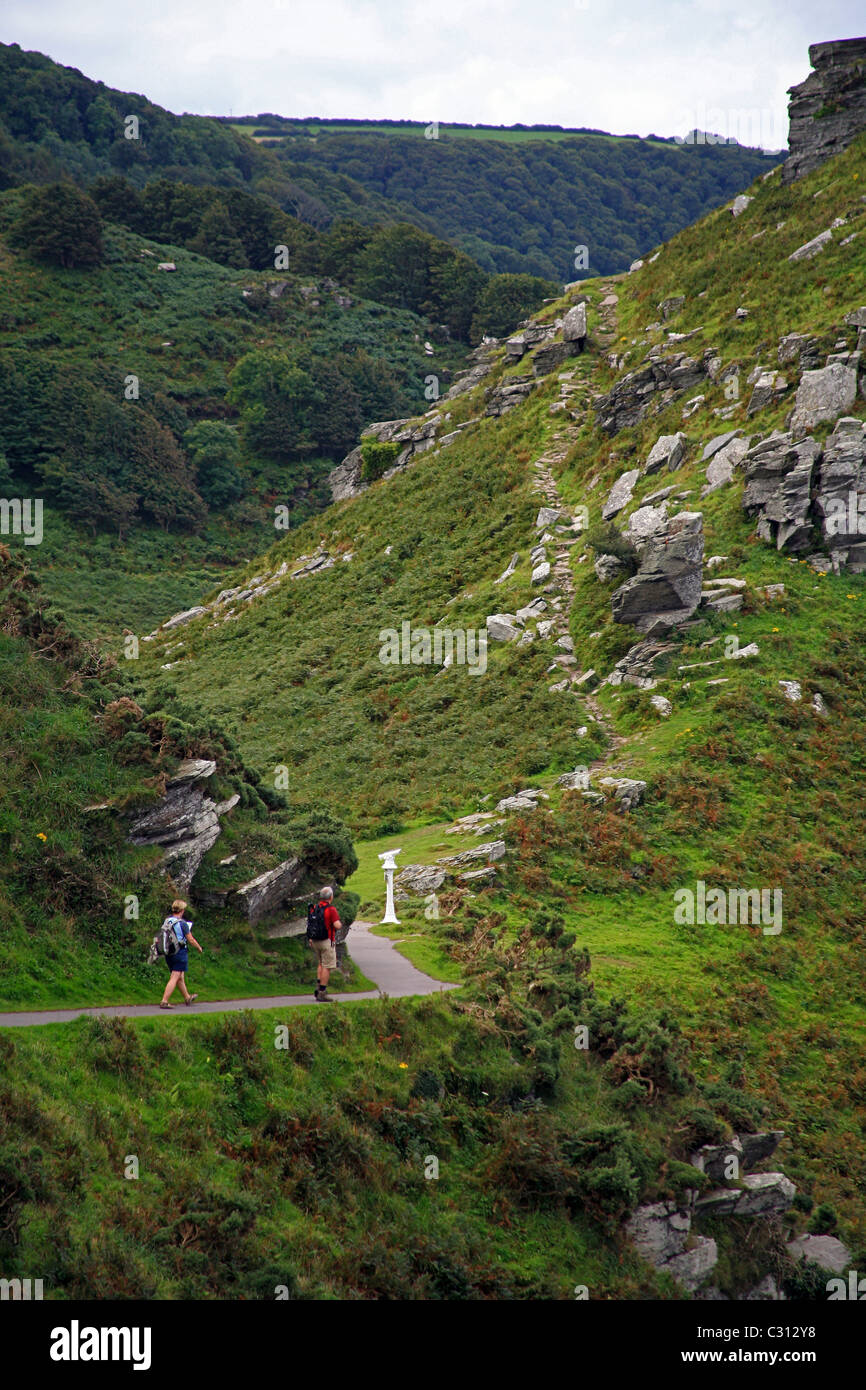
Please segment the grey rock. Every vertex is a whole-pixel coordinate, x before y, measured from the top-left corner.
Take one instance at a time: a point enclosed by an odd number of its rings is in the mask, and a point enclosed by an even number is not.
[[[663,531],[668,523],[667,503],[663,502],[656,507],[646,504],[640,507],[630,516],[625,534],[628,539],[639,548],[653,536]]]
[[[647,782],[626,778],[603,777],[599,781],[599,785],[605,787],[611,787],[620,811],[625,812],[631,811],[642,802],[647,786]]]
[[[731,206],[732,215],[736,218],[743,213],[754,198],[744,194],[740,194],[734,200]]]
[[[424,897],[440,888],[447,878],[446,870],[437,865],[406,865],[395,877],[395,891],[398,887],[405,894],[420,897]]]
[[[743,1301],[785,1301],[785,1296],[780,1290],[773,1276],[768,1274],[762,1280],[743,1296]]]
[[[497,873],[495,867],[491,866],[485,866],[480,868],[464,872],[458,875],[458,879],[463,882],[477,886],[491,885],[497,881]]]
[[[853,1261],[852,1252],[837,1238],[827,1235],[816,1235],[804,1234],[789,1242],[786,1247],[788,1254],[796,1261],[804,1260],[836,1275],[844,1274],[851,1266]]]
[[[840,549],[863,543],[866,533],[866,423],[853,417],[844,417],[837,421],[833,434],[827,439],[817,471],[815,510],[820,522],[823,538],[828,545]]]
[[[685,295],[667,297],[658,306],[664,322],[668,320],[681,310],[685,302]]]
[[[561,510],[557,508],[547,507],[541,507],[536,518],[535,527],[536,530],[542,530],[555,524],[563,514]]]
[[[625,567],[624,562],[614,555],[604,553],[597,556],[594,562],[594,570],[599,582],[606,583],[619,576]]]
[[[161,631],[165,632],[170,631],[191,621],[205,614],[209,610],[202,606],[196,606],[187,610],[177,613],[167,620],[161,625]]]
[[[650,538],[641,550],[639,570],[613,593],[611,600],[614,621],[631,624],[647,635],[685,621],[698,606],[702,589],[701,568],[703,553],[703,519],[701,513],[681,512],[670,520],[664,531]]]
[[[516,618],[522,622],[526,622],[539,619],[546,610],[548,605],[545,599],[538,597],[525,606],[517,610]]]
[[[782,183],[788,183],[802,177],[845,148],[866,126],[866,92],[862,78],[863,64],[866,59],[866,39],[861,37],[814,44],[809,47],[809,60],[813,70],[804,81],[790,89],[788,146],[789,154],[782,167]]]
[[[545,376],[560,366],[573,355],[574,350],[571,342],[551,342],[538,349],[532,354],[531,363],[536,377]]]
[[[690,1292],[694,1292],[703,1281],[714,1269],[718,1260],[717,1243],[710,1237],[696,1236],[692,1247],[668,1260],[662,1267],[663,1271],[670,1274]]]
[[[800,550],[808,546],[811,534],[810,497],[814,467],[820,452],[818,443],[811,436],[793,445],[791,435],[775,433],[748,451],[743,460],[746,482],[742,504],[747,513],[756,514],[765,536],[776,541],[777,549]]]
[[[796,1186],[781,1172],[773,1172],[764,1174],[746,1174],[742,1179],[742,1190],[735,1210],[737,1216],[749,1216],[775,1214],[787,1210],[790,1206],[796,1193]]]
[[[299,857],[292,857],[271,870],[259,875],[234,891],[231,896],[231,903],[245,912],[248,921],[254,925],[265,915],[286,905],[305,876],[308,868]]]
[[[615,482],[602,509],[602,520],[610,520],[630,502],[635,485],[639,477],[639,469],[625,471]]]
[[[625,1223],[625,1229],[638,1251],[644,1258],[657,1267],[682,1253],[690,1232],[690,1217],[687,1210],[679,1208],[672,1202],[662,1202],[639,1206]]]
[[[841,363],[834,363],[829,366],[804,373],[797,391],[794,410],[790,423],[791,430],[796,433],[809,430],[822,421],[835,420],[849,411],[856,399],[857,383],[857,371]]]
[[[507,568],[499,578],[495,582],[497,585],[502,583],[509,578],[516,568],[520,559],[519,552],[512,555]]]
[[[643,470],[646,475],[667,467],[668,471],[674,471],[680,464],[684,456],[687,438],[683,432],[678,432],[673,435],[663,435],[659,437],[650,452]]]
[[[562,335],[565,342],[569,343],[577,341],[587,336],[587,319],[585,303],[582,302],[573,306],[565,315],[562,326]]]
[[[565,773],[557,778],[557,784],[567,790],[590,790],[589,770],[585,767],[578,767],[572,772]]]
[[[794,263],[812,258],[821,253],[832,240],[832,229],[826,229],[788,255],[788,261]]]
[[[542,561],[532,570],[531,579],[531,583],[535,585],[543,583],[549,578],[551,571],[551,567],[548,561]]]
[[[668,718],[672,712],[672,704],[668,699],[660,695],[652,695],[650,698],[650,703],[657,711],[662,718]]]
[[[471,865],[481,860],[490,861],[497,861],[506,855],[506,845],[504,840],[500,839],[484,843],[474,848],[463,852],[453,857],[442,858],[439,862],[443,864],[458,866]]]
[[[772,371],[762,372],[754,386],[747,408],[747,414],[751,415],[780,399],[787,389],[787,382],[784,377]]]
[[[497,641],[514,641],[520,636],[522,625],[515,614],[505,613],[492,614],[486,617],[486,626],[489,637]]]

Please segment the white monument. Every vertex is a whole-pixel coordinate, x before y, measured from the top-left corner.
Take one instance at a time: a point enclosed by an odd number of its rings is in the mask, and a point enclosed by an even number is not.
[[[381,924],[400,924],[395,912],[394,897],[394,874],[396,867],[396,856],[401,852],[400,848],[381,852],[378,857],[382,860],[386,883],[386,903],[385,914]]]

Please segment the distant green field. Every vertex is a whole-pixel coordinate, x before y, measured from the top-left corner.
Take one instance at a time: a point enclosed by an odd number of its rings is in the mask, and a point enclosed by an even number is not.
[[[438,138],[465,138],[500,141],[506,143],[526,143],[531,141],[600,140],[620,143],[633,141],[642,137],[579,132],[575,130],[542,130],[503,128],[490,126],[460,127],[439,123]],[[388,125],[372,122],[362,124],[336,121],[307,125],[303,123],[294,124],[281,135],[251,137],[258,142],[264,139],[307,137],[314,139],[319,134],[416,134],[422,138],[430,123],[418,122],[402,122]],[[230,122],[231,129],[250,134],[253,129],[266,129],[266,123],[255,121]],[[645,143],[664,147],[670,142],[649,138]]]

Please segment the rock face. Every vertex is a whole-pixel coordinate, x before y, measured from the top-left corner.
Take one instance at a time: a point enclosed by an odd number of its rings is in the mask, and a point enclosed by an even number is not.
[[[659,409],[685,392],[704,382],[714,361],[719,358],[714,348],[707,348],[701,359],[691,358],[681,352],[666,358],[650,353],[642,366],[621,378],[610,391],[595,402],[599,428],[610,436],[625,428],[636,425],[645,417],[654,401]]]
[[[811,1235],[807,1234],[790,1241],[786,1248],[789,1255],[797,1261],[802,1260],[815,1264],[822,1269],[837,1275],[846,1272],[851,1266],[853,1259],[851,1251],[838,1239],[827,1235]]]
[[[421,865],[408,865],[395,876],[395,890],[399,896],[425,896],[437,890],[446,881],[446,871],[436,865],[425,866]]]
[[[785,184],[804,176],[829,158],[845,149],[866,126],[866,84],[863,79],[866,68],[866,37],[812,44],[809,49],[809,60],[814,71],[801,83],[789,89],[789,156],[782,167],[782,179]]]
[[[815,510],[820,522],[823,539],[832,557],[840,552],[836,558],[855,572],[861,572],[866,566],[866,423],[852,417],[844,417],[838,421],[834,432],[826,441],[817,472]]]
[[[693,1292],[714,1268],[718,1258],[716,1242],[708,1237],[698,1237],[689,1250],[684,1249],[690,1236],[691,1218],[687,1208],[678,1208],[673,1202],[662,1202],[643,1206],[637,1209],[626,1223],[626,1230],[641,1255],[660,1271],[669,1273],[689,1291]]]
[[[162,873],[170,872],[178,891],[186,892],[204,856],[221,834],[216,802],[205,795],[205,784],[215,771],[216,765],[213,761],[192,759],[180,764],[175,774],[166,784],[166,793],[157,805],[136,816],[129,826],[129,838],[132,844],[139,846],[159,846],[162,850]]]
[[[778,549],[800,550],[808,546],[811,533],[810,492],[814,467],[821,448],[811,436],[794,445],[790,433],[774,432],[771,436],[750,450],[742,460],[747,480],[743,496],[743,506],[746,511],[758,515],[758,532],[764,539],[774,541]]]
[[[700,602],[702,585],[703,519],[701,513],[681,512],[670,520],[664,530],[654,534],[639,548],[640,566],[638,573],[626,581],[613,593],[611,601],[614,621],[631,624],[647,636],[656,634],[683,621],[693,613]]]

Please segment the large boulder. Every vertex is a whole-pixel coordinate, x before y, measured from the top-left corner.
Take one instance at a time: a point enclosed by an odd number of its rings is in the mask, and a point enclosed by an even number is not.
[[[614,592],[611,599],[614,622],[631,624],[647,635],[655,634],[688,618],[699,605],[702,590],[703,520],[701,513],[681,512],[670,520],[664,530],[651,536],[640,549],[640,569]]]
[[[395,876],[395,890],[405,896],[410,895],[424,897],[440,888],[446,879],[446,870],[437,865],[407,865]]]
[[[489,637],[497,641],[514,641],[520,636],[523,625],[515,614],[506,613],[499,613],[486,616],[486,626]]]
[[[823,421],[833,421],[849,412],[855,401],[857,389],[857,370],[838,361],[825,367],[804,373],[796,394],[794,409],[789,422],[789,427],[794,434],[805,433]]]
[[[811,535],[810,496],[815,463],[820,454],[820,447],[812,436],[793,444],[791,434],[776,432],[751,449],[742,459],[746,480],[742,503],[748,513],[757,514],[759,534],[776,542],[777,549],[800,550],[808,547]]]
[[[570,343],[585,338],[587,334],[586,304],[582,302],[573,306],[565,315],[562,326],[562,335],[565,342]]]

